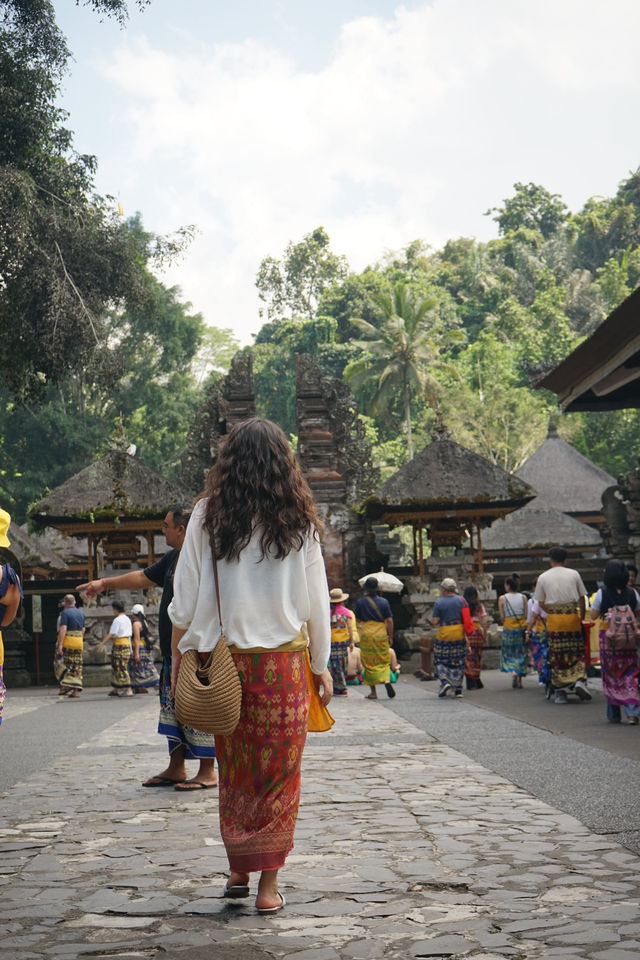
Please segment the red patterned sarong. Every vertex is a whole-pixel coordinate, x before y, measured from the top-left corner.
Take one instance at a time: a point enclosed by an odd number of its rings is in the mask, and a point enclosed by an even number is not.
[[[305,650],[280,649],[268,652],[231,651],[242,682],[242,706],[240,720],[234,733],[229,736],[215,736],[215,743],[220,775],[219,804],[221,834],[232,871],[238,873],[280,869],[294,843],[294,833],[300,798],[300,775],[302,755],[306,739],[309,699],[304,662]]]

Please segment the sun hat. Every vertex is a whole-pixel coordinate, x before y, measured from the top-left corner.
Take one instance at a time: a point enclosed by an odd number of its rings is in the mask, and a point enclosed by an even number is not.
[[[9,513],[2,509],[0,509],[0,547],[6,548],[10,547],[10,541],[8,538],[7,534],[11,521],[11,517]]]
[[[330,589],[330,602],[335,603],[344,601],[349,598],[349,593],[344,593],[340,587]]]
[[[132,614],[139,614],[144,616],[144,607],[141,603],[137,603],[132,606],[131,611]]]
[[[456,592],[457,588],[456,582],[452,577],[447,577],[442,580],[441,585],[442,589],[448,592]]]

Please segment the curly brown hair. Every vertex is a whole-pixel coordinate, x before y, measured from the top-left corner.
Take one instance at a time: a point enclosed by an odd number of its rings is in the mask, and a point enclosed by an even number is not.
[[[262,418],[252,418],[236,424],[220,445],[218,458],[209,472],[201,498],[208,498],[203,526],[207,529],[211,542],[215,536],[216,556],[230,560],[237,559],[258,527],[262,530],[260,542],[263,559],[267,554],[281,560],[292,550],[301,548],[306,536],[311,530],[316,536],[320,526],[311,492],[284,433],[275,423]]]

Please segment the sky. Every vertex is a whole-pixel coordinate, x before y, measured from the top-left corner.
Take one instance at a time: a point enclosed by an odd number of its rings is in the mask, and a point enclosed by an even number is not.
[[[198,232],[186,255],[160,278],[177,286],[209,325],[232,328],[242,344],[251,343],[261,324],[255,278],[264,256],[280,257],[287,245],[323,224],[333,247],[358,271],[419,238],[436,250],[452,237],[475,236],[486,241],[496,235],[496,224],[484,213],[512,194],[515,181],[540,183],[576,210],[592,195],[612,196],[621,180],[640,165],[640,125],[635,114],[640,97],[640,4],[635,0],[419,0],[402,4],[377,0],[156,0],[142,13],[134,9],[125,29],[68,0],[54,0],[57,18],[74,55],[61,97],[79,151],[98,156],[97,189],[118,199],[128,217],[140,210],[146,229],[163,234],[193,223]]]

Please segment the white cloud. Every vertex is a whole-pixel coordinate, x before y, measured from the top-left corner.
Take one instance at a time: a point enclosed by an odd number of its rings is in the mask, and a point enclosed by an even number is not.
[[[410,11],[399,7],[393,19],[361,18],[345,24],[328,63],[322,70],[307,73],[281,53],[255,40],[199,47],[187,56],[154,48],[149,42],[126,39],[102,68],[124,105],[119,109],[120,139],[125,141],[126,168],[118,174],[126,207],[142,209],[146,225],[162,231],[181,223],[196,222],[201,232],[186,259],[168,275],[212,324],[234,327],[244,342],[259,326],[254,278],[262,256],[279,254],[286,244],[322,223],[328,228],[336,252],[346,253],[355,269],[420,236],[436,246],[452,235],[492,233],[482,211],[509,194],[515,179],[540,181],[576,206],[593,193],[604,192],[640,162],[640,134],[630,128],[640,83],[635,41],[640,25],[640,7],[633,0],[538,2],[519,0],[443,0]]]

